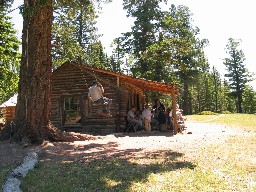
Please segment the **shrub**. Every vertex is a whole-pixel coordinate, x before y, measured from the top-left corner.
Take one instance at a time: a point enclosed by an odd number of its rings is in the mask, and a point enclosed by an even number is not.
[[[222,111],[221,114],[233,114],[229,111]]]
[[[198,115],[217,115],[217,113],[210,111],[201,111],[203,112],[199,112]]]

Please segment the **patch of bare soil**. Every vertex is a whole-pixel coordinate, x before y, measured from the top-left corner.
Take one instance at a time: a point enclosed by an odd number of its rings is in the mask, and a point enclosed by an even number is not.
[[[39,160],[44,161],[44,160],[61,161],[70,161],[77,160],[88,161],[93,159],[113,157],[124,157],[140,155],[140,154],[166,150],[184,153],[204,147],[210,144],[217,144],[223,142],[231,135],[242,134],[246,134],[237,129],[231,129],[225,126],[221,125],[205,123],[191,123],[187,122],[187,129],[182,133],[174,135],[171,131],[163,132],[152,132],[120,133],[112,134],[104,136],[89,136],[91,135],[72,133],[78,138],[77,141],[61,142],[46,142],[39,146],[28,146],[24,147],[19,144],[12,144],[8,141],[4,141],[0,142],[0,166],[7,166],[13,164],[21,164],[27,153],[31,151],[39,151]]]
[[[6,141],[0,141],[0,167],[3,167],[16,164],[18,165],[22,163],[24,158],[27,154],[29,151],[34,150],[38,147],[34,146],[26,147],[25,148],[20,145],[21,144],[14,143],[10,143],[9,140],[4,140]]]

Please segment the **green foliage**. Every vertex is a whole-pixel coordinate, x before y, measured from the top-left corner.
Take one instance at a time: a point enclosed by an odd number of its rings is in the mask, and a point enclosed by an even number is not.
[[[88,58],[88,62],[89,64],[99,68],[105,69],[109,69],[107,65],[107,55],[105,55],[103,48],[103,47],[100,41],[90,45],[88,49],[90,53],[90,57]]]
[[[236,112],[236,102],[234,98],[235,97],[230,97],[230,90],[228,86],[228,84],[226,80],[224,80],[222,91],[223,90],[222,96],[223,94],[223,105],[222,103],[223,110],[227,110],[233,113]]]
[[[207,39],[200,40],[197,36],[200,30],[192,25],[192,14],[187,6],[179,6],[171,5],[169,11],[162,12],[159,7],[159,2],[153,1],[137,1],[125,0],[123,4],[128,16],[135,19],[134,25],[131,32],[124,33],[122,37],[117,38],[115,42],[118,53],[121,53],[122,58],[133,58],[126,61],[127,69],[132,71],[133,77],[141,77],[152,80],[163,82],[174,82],[179,84],[179,89],[180,97],[178,98],[179,102],[183,108],[184,114],[197,113],[203,111],[216,111],[214,112],[226,111],[235,112],[238,105],[242,100],[241,95],[237,97],[236,92],[240,94],[244,89],[242,81],[232,86],[231,81],[222,83],[221,76],[215,67],[210,72],[209,64],[205,55],[204,49],[209,43]],[[244,98],[247,112],[254,110],[254,101],[250,107],[249,102],[253,98],[247,94]],[[239,78],[248,77],[244,83],[249,81],[250,73],[238,73]],[[234,43],[227,45],[227,49],[234,49],[238,44]],[[241,63],[244,61],[244,56],[240,50],[238,56],[240,55]],[[156,97],[157,94],[146,93],[148,97]],[[228,74],[229,77],[235,79],[235,74]],[[242,86],[239,91],[232,89],[239,87],[237,85]],[[235,56],[237,64],[240,58]],[[227,59],[226,62],[233,61]]]
[[[4,0],[0,1],[0,8],[1,12],[5,11],[7,13],[11,12],[11,10],[9,10],[14,0]]]
[[[15,168],[15,167],[19,165],[13,165],[11,166],[7,166],[9,167],[4,166],[6,167],[2,166],[0,168],[0,186],[3,186],[6,181],[6,179],[11,170]]]
[[[252,89],[254,88],[250,86],[246,86],[243,93],[243,104],[242,102],[244,113],[256,113],[256,92]]]
[[[189,108],[192,108],[192,102],[189,102],[189,96],[190,86],[194,84],[200,83],[199,79],[202,79],[209,70],[209,65],[206,59],[203,51],[204,47],[208,45],[208,41],[204,39],[205,40],[200,40],[197,36],[199,32],[199,28],[192,26],[192,15],[188,7],[184,6],[179,6],[171,5],[170,12],[164,12],[162,21],[161,22],[161,26],[162,34],[161,38],[163,42],[162,52],[165,53],[164,59],[166,61],[162,62],[167,64],[166,68],[173,70],[168,78],[173,79],[171,80],[177,79],[180,85],[180,91],[182,98],[182,103],[184,114],[189,114]],[[196,85],[200,88],[206,90],[204,86]],[[206,82],[201,81],[201,85]],[[177,78],[172,78],[173,75]]]
[[[207,45],[207,41],[201,41],[195,37],[199,33],[199,29],[192,26],[192,22],[191,13],[188,8],[189,7],[184,6],[180,6],[176,7],[177,6],[172,5],[169,12],[165,12],[162,21],[163,36],[162,38],[165,43],[165,49],[168,49],[164,52],[168,52],[168,58],[170,66],[177,70],[177,74],[182,81],[191,81],[192,77],[196,78],[199,71],[205,68],[208,68],[208,63],[207,65],[206,60],[204,57],[203,48]]]
[[[117,55],[114,55],[110,56],[110,58],[108,62],[109,64],[110,70],[114,72],[121,73],[123,72],[121,68],[121,66],[123,63],[118,56],[119,55],[115,56]]]
[[[65,62],[71,60],[122,73],[131,74],[135,77],[141,77],[152,80],[169,83],[178,83],[180,96],[177,99],[180,105],[188,108],[188,114],[204,111],[212,111],[216,112],[225,111],[236,112],[237,101],[241,102],[241,107],[245,113],[255,113],[256,109],[255,105],[255,91],[245,86],[246,82],[250,81],[250,75],[246,71],[240,70],[244,67],[243,62],[245,58],[242,52],[236,49],[240,42],[230,39],[227,49],[230,58],[225,58],[224,63],[231,67],[228,70],[235,66],[231,63],[236,61],[239,71],[237,74],[241,80],[236,85],[233,80],[236,74],[232,73],[227,73],[228,81],[222,83],[219,72],[214,67],[210,72],[208,63],[204,53],[204,49],[208,44],[208,40],[197,38],[200,30],[192,25],[192,14],[187,6],[171,6],[169,11],[162,12],[158,3],[167,1],[145,0],[140,1],[126,0],[123,1],[124,8],[127,12],[127,16],[135,18],[134,25],[132,31],[124,33],[122,37],[119,37],[114,40],[115,51],[109,56],[104,53],[104,49],[101,43],[98,39],[97,30],[95,27],[95,19],[97,18],[96,5],[105,1],[91,1],[87,0],[77,1],[55,1],[53,32],[53,47],[52,51],[54,67],[59,66]],[[1,28],[0,37],[9,35],[8,41],[2,49],[0,44],[0,59],[1,63],[0,80],[0,102],[6,100],[17,91],[20,56],[18,52],[19,43],[15,35],[11,37],[13,33],[11,24],[2,24],[5,20],[1,14],[1,25],[6,27]],[[157,96],[169,105],[168,99],[163,96],[156,93],[146,93],[151,101]],[[6,8],[10,8],[12,0],[4,1]],[[47,0],[38,1],[38,6],[46,4]],[[22,7],[23,13],[30,9]],[[241,88],[236,91],[237,87]]]
[[[216,115],[219,114],[211,111],[201,111],[203,112],[199,112],[198,115]]]
[[[207,71],[201,71],[203,72],[198,75],[198,81],[194,83],[194,88],[190,91],[194,94],[189,97],[193,98],[193,104],[192,108],[198,109],[194,112],[197,113],[201,111],[211,111],[218,112],[224,110],[225,110],[223,106],[224,102],[223,101],[223,93],[222,95],[223,89],[221,79],[219,72],[213,67],[209,72]]]
[[[228,86],[232,92],[231,91],[230,96],[232,96],[237,99],[237,112],[242,113],[242,95],[247,82],[249,82],[249,79],[248,70],[246,69],[244,64],[245,58],[243,51],[238,49],[239,44],[240,46],[240,41],[229,38],[229,42],[226,46],[226,50],[230,57],[224,59],[224,64],[226,67],[227,72],[224,76],[228,78]]]
[[[17,92],[18,86],[18,82],[19,78],[18,78],[20,62],[20,58],[21,54],[19,52],[19,47],[20,43],[17,37],[16,31],[14,30],[13,25],[10,20],[12,19],[8,16],[7,17],[8,8],[9,6],[5,7],[1,7],[0,12],[0,103],[4,102]]]
[[[95,26],[96,21],[95,20],[97,16],[93,3],[93,2],[86,0],[83,1],[74,1],[70,2],[66,1],[62,1],[55,5],[55,11],[53,25],[53,51],[52,49],[53,57],[53,62],[54,66],[59,66],[65,62],[69,60],[76,61],[82,63],[94,65],[100,67],[106,65],[106,60],[101,43],[97,40],[99,36],[95,34],[97,30]]]
[[[123,37],[120,38],[122,42],[120,47],[119,45],[119,50],[124,51],[129,54],[133,54],[134,60],[133,65],[131,70],[136,77],[140,77],[149,78],[149,73],[151,73],[149,66],[152,62],[148,58],[144,56],[147,52],[147,48],[155,43],[157,38],[156,35],[158,30],[161,13],[159,5],[161,1],[153,0],[132,1],[128,0],[124,0],[123,4],[124,8],[127,12],[129,17],[133,17],[135,19],[134,24],[132,27],[132,31],[123,34]],[[159,65],[154,67],[156,68],[160,66]]]
[[[233,114],[229,111],[221,111],[221,114]]]
[[[183,94],[188,94],[188,86],[192,83],[198,81],[198,76],[202,70],[207,71],[209,67],[203,51],[204,47],[208,44],[208,40],[200,40],[195,36],[199,33],[199,29],[192,26],[191,18],[191,14],[187,6],[180,6],[176,7],[172,5],[169,12],[161,12],[159,5],[160,1],[150,1],[146,0],[142,1],[135,1],[125,0],[123,4],[126,11],[127,9],[128,16],[133,17],[135,20],[134,25],[131,32],[124,33],[123,36],[118,38],[118,51],[127,54],[132,55],[133,60],[130,68],[134,77],[142,77],[148,79],[166,83],[173,82],[187,85],[179,89],[186,89],[182,92]],[[188,106],[188,100],[186,99],[183,106]],[[182,97],[187,99],[187,95]]]
[[[38,0],[33,2],[36,3],[32,6],[28,5],[30,4],[25,4],[24,2],[24,4],[20,6],[20,11],[23,16],[27,16],[30,17],[32,16],[39,10],[51,1],[47,0]]]
[[[211,94],[213,99],[212,100],[214,104],[214,106],[213,106],[215,110],[214,110],[215,112],[220,111],[221,111],[222,107],[221,100],[221,87],[222,89],[221,84],[222,86],[221,82],[221,78],[220,74],[215,67],[213,67],[212,72],[210,78],[211,76],[212,85],[212,89],[210,90],[212,90]]]

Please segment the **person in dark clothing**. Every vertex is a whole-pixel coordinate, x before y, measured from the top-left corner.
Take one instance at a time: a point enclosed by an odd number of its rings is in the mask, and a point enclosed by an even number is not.
[[[152,108],[156,115],[157,113],[157,116],[160,110],[160,108],[164,111],[165,111],[165,107],[164,106],[160,101],[159,99],[155,99],[155,103]]]
[[[160,106],[159,111],[157,118],[159,123],[159,130],[161,131],[165,131],[167,127],[167,117],[165,112]]]
[[[158,118],[159,124],[166,124],[167,122],[167,118],[165,113],[162,108],[159,109]]]

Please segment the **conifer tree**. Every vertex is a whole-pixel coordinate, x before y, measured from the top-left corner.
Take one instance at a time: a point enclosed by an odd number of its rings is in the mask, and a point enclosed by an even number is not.
[[[50,95],[51,76],[52,68],[52,59],[51,55],[52,47],[51,43],[52,37],[53,13],[53,0],[24,0],[24,5],[22,10],[23,16],[22,52],[22,55],[20,71],[20,78],[18,90],[18,101],[16,107],[16,112],[15,125],[13,138],[17,141],[24,139],[28,139],[34,143],[42,142],[44,140],[54,140],[59,139],[59,135],[57,133],[55,128],[51,126],[50,117],[50,108],[51,110]],[[72,4],[82,2],[80,1],[67,1],[65,0],[64,3],[70,3]]]
[[[97,47],[96,45],[99,45],[98,36],[96,33],[97,30],[95,26],[96,22],[95,20],[97,16],[96,13],[95,7],[92,1],[86,0],[81,1],[72,1],[74,2],[59,1],[54,7],[54,13],[53,28],[52,32],[53,36],[52,42],[53,46],[52,52],[53,56],[53,63],[54,67],[62,65],[66,61],[70,60],[75,61],[80,63],[93,64],[90,60],[91,57],[95,58],[97,56],[91,54],[97,53],[94,49],[101,49],[102,45]],[[95,66],[99,66],[97,62]],[[95,44],[92,46],[90,45]]]
[[[4,2],[0,4],[0,103],[4,102],[16,93],[17,93],[18,85],[18,77],[20,62],[20,58],[19,47],[20,43],[17,36],[17,32],[14,28],[12,23],[11,22],[11,17],[7,16],[9,11],[10,13],[11,1],[4,1]]]
[[[250,86],[246,86],[243,94],[243,112],[246,113],[251,113],[251,114],[256,112],[256,92],[252,89],[254,88]]]
[[[133,55],[134,59],[134,65],[131,70],[136,77],[145,77],[145,76],[149,70],[149,66],[150,60],[147,59],[147,57],[143,57],[144,54],[146,54],[147,48],[156,42],[156,34],[158,33],[159,21],[161,15],[161,11],[159,5],[162,0],[142,0],[138,1],[128,0],[124,0],[123,6],[126,11],[127,9],[127,16],[135,18],[134,26],[132,26],[132,31],[123,34],[123,37],[120,38],[122,42],[122,49],[129,53]]]
[[[228,80],[228,86],[231,91],[230,96],[234,97],[236,100],[236,110],[239,114],[243,112],[242,107],[242,101],[243,103],[242,97],[244,90],[244,89],[246,85],[249,80],[250,75],[249,75],[248,71],[245,66],[244,62],[245,60],[245,56],[242,50],[240,48],[239,50],[240,41],[232,38],[229,38],[228,43],[226,46],[226,51],[229,56],[230,57],[224,58],[224,62],[223,62],[226,67],[226,71],[225,76]]]

